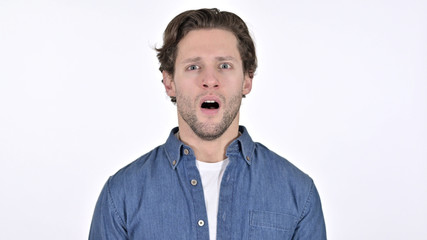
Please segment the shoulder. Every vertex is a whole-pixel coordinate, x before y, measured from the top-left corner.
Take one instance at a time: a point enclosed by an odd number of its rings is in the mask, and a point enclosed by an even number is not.
[[[137,189],[138,183],[142,183],[153,174],[153,170],[160,165],[165,166],[166,160],[163,144],[155,148],[149,152],[143,155],[129,164],[119,170],[113,175],[109,179],[107,183],[111,193],[121,195],[127,192],[131,192]]]
[[[259,170],[277,178],[276,180],[284,182],[299,189],[303,188],[308,189],[312,188],[313,182],[309,175],[305,173],[285,158],[272,151],[262,144],[260,143],[255,143],[254,155],[255,157],[253,165],[255,165],[255,169],[259,169]]]

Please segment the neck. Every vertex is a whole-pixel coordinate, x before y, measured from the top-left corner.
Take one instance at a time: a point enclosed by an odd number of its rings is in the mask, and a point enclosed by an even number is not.
[[[196,135],[186,123],[181,119],[179,119],[179,137],[181,141],[192,148],[195,154],[197,160],[212,163],[221,161],[226,159],[226,150],[229,144],[239,136],[239,124],[238,126],[239,118],[238,114],[232,123],[224,133],[224,134],[216,139],[207,141],[202,139]]]

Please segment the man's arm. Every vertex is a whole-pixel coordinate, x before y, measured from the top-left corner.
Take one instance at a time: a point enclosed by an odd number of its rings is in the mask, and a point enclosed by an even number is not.
[[[111,196],[109,185],[110,180],[108,180],[103,189],[100,195],[96,205],[91,225],[89,236],[89,240],[116,240],[127,239],[127,234],[124,222],[122,218],[118,214],[116,206]]]
[[[302,214],[298,224],[294,233],[293,240],[326,240],[326,231],[324,219],[321,204],[320,198],[314,183],[312,183],[312,186]]]

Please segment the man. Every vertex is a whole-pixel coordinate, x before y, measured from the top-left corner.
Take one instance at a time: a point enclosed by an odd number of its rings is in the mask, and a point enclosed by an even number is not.
[[[239,111],[242,97],[251,92],[252,82],[257,65],[255,48],[245,23],[235,14],[214,9],[200,9],[181,13],[170,22],[164,33],[164,45],[157,51],[166,92],[177,107],[179,128],[173,129],[165,144],[158,147],[119,171],[107,181],[96,205],[89,239],[186,239],[254,239],[258,240],[283,239],[326,239],[325,229],[320,199],[312,180],[285,159],[275,154],[259,143],[254,143],[245,128],[239,125]]]

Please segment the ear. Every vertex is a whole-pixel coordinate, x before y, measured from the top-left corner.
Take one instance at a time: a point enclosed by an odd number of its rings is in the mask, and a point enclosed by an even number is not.
[[[243,95],[246,95],[250,93],[252,88],[252,78],[249,77],[249,74],[246,73],[244,77],[243,86]]]
[[[163,77],[163,81],[162,81],[165,88],[166,92],[169,97],[176,97],[175,83],[173,81],[173,76],[167,72],[163,70],[162,73]]]

